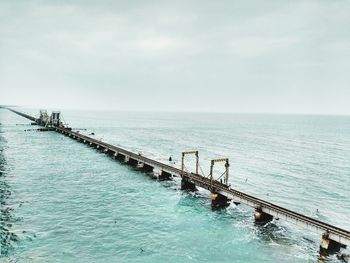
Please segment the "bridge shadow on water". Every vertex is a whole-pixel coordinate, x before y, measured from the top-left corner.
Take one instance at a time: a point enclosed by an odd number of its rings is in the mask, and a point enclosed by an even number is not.
[[[11,252],[14,248],[13,249],[13,244],[18,241],[18,236],[12,231],[13,225],[16,221],[14,214],[14,209],[10,207],[8,202],[10,198],[12,193],[11,188],[7,182],[7,178],[6,171],[7,167],[5,158],[4,154],[4,150],[6,141],[1,134],[0,130],[0,241],[1,245],[0,250],[0,258],[9,256]]]

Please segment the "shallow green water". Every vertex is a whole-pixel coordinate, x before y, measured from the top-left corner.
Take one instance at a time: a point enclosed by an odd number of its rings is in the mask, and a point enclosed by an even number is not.
[[[319,236],[281,221],[276,224],[260,227],[254,226],[251,207],[231,205],[228,209],[221,211],[211,211],[208,192],[202,190],[195,194],[179,191],[179,181],[159,182],[120,163],[95,150],[54,132],[23,132],[34,127],[19,125],[29,121],[6,110],[0,110],[1,228],[1,262],[273,262],[316,262]],[[346,229],[350,229],[350,117],[211,114],[135,113],[66,111],[64,116],[71,126],[89,129],[81,133],[95,132],[95,137],[165,162],[170,155],[179,164],[181,151],[195,148],[200,151],[202,168],[207,174],[211,158],[226,156],[231,160],[231,184],[241,190]],[[194,161],[188,160],[187,166],[190,170]],[[218,167],[216,173],[221,174],[223,167]],[[26,110],[35,114],[37,110]]]

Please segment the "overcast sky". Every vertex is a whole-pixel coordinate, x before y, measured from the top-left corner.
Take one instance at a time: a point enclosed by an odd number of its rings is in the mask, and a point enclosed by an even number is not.
[[[12,104],[63,109],[67,108],[174,111],[304,113],[350,114],[350,1],[343,0],[291,1],[248,0],[148,1],[87,1],[42,1],[0,0],[0,104]]]

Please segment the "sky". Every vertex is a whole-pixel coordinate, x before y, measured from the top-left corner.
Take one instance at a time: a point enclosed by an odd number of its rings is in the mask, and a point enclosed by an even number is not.
[[[176,111],[323,114],[350,114],[350,0],[289,1],[277,0],[219,0],[134,1],[102,0],[98,1],[82,0],[68,1],[0,0],[0,104],[12,104],[40,108],[145,111]]]

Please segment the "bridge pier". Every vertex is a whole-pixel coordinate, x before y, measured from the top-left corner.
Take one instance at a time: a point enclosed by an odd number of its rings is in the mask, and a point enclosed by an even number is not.
[[[128,164],[127,163],[129,162],[130,156],[126,155],[124,157],[124,163]]]
[[[165,171],[162,171],[158,177],[158,178],[160,181],[171,180],[172,176],[171,174]]]
[[[264,224],[269,222],[273,220],[273,216],[269,214],[263,212],[261,208],[259,207],[260,208],[256,208],[254,216],[255,220],[255,223],[260,224]]]
[[[334,254],[340,251],[341,248],[346,248],[346,245],[344,245],[340,243],[329,238],[329,237],[328,233],[326,233],[322,235],[321,240],[319,252],[321,256],[327,256],[331,254]]]
[[[194,183],[190,182],[188,178],[186,177],[182,177],[181,184],[181,190],[196,191],[198,190],[195,185]]]
[[[225,208],[229,206],[231,200],[225,196],[221,194],[214,191],[215,192],[211,192],[211,204],[212,208],[216,209]]]
[[[135,170],[140,171],[142,171],[144,167],[145,164],[143,162],[139,161],[138,162],[136,166],[135,165]]]

